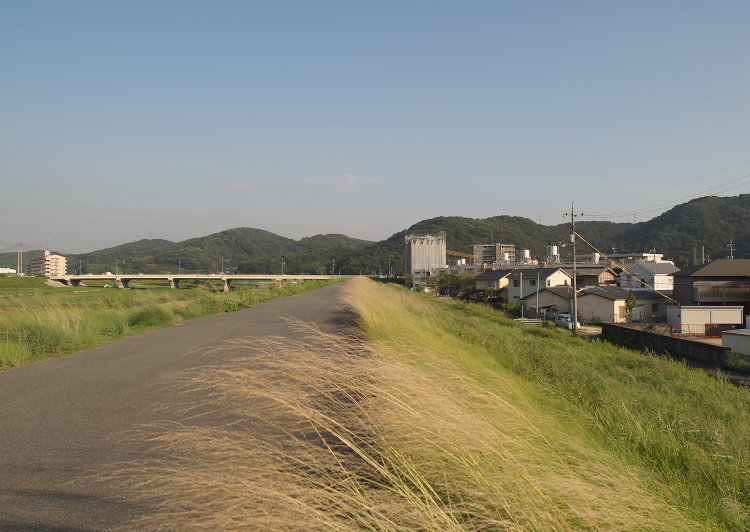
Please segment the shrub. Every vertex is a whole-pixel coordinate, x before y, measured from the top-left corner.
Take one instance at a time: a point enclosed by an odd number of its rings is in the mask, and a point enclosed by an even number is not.
[[[167,324],[171,322],[172,316],[169,311],[159,306],[152,305],[137,311],[128,318],[128,325],[132,327],[135,326],[157,326]]]

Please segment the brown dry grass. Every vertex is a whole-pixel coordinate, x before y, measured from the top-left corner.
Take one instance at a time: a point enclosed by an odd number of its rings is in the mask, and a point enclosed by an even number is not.
[[[497,372],[477,378],[436,351],[324,334],[305,324],[296,324],[307,333],[302,341],[276,339],[254,340],[217,348],[248,349],[248,356],[229,366],[199,369],[179,386],[189,402],[198,391],[205,400],[186,423],[148,427],[136,437],[149,436],[153,457],[116,469],[109,477],[154,506],[155,511],[131,526],[144,529],[399,530],[569,530],[592,529],[623,530],[702,529],[656,495],[643,478],[649,475],[634,465],[620,462],[578,431],[575,421],[555,419],[518,378]],[[351,298],[368,286],[356,282]],[[397,316],[403,326],[409,316]]]

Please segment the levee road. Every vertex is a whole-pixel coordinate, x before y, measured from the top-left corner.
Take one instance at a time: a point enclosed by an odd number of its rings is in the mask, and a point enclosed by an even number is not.
[[[230,350],[206,355],[200,349],[238,338],[272,336],[294,337],[298,335],[283,318],[290,317],[317,324],[323,331],[338,332],[350,323],[349,309],[341,298],[344,283],[338,283],[319,290],[276,300],[244,310],[201,318],[114,342],[65,357],[41,361],[0,373],[0,530],[101,530],[121,526],[140,515],[144,510],[105,484],[86,480],[112,464],[137,459],[138,445],[124,444],[121,439],[122,432],[165,419],[163,406],[174,400],[174,391],[164,384],[188,368],[227,362],[237,355]]]

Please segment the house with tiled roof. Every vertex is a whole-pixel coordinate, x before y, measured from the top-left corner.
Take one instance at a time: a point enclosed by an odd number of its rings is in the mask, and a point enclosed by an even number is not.
[[[626,301],[631,291],[615,286],[598,286],[584,288],[578,292],[578,312],[582,319],[588,322],[602,322],[615,323],[627,321]],[[672,302],[659,293],[652,291],[632,291],[638,302],[631,318],[634,321],[665,321],[668,309]],[[667,296],[671,295],[671,292],[661,292]]]
[[[556,286],[544,287],[523,297],[524,306],[529,309],[537,309],[547,314],[554,315],[561,312],[570,312],[574,291],[570,285]]]
[[[512,270],[487,270],[474,277],[475,287],[478,290],[501,290],[508,285],[508,277],[512,272]]]
[[[572,276],[562,268],[538,268],[534,269],[520,269],[514,270],[508,277],[507,296],[503,299],[510,303],[519,303],[521,299],[530,293],[535,292],[540,288],[558,286],[572,285]]]

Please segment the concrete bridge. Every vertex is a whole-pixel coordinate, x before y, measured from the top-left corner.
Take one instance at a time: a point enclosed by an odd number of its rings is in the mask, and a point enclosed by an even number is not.
[[[224,292],[230,292],[232,282],[241,280],[254,281],[297,282],[301,281],[314,280],[345,279],[351,275],[322,275],[288,274],[281,275],[269,274],[101,274],[99,275],[67,275],[50,277],[51,280],[57,281],[69,286],[79,286],[82,282],[96,280],[110,280],[119,288],[129,288],[130,282],[136,280],[157,280],[168,281],[171,289],[179,288],[180,282],[184,280],[205,280],[222,281],[224,285]]]

